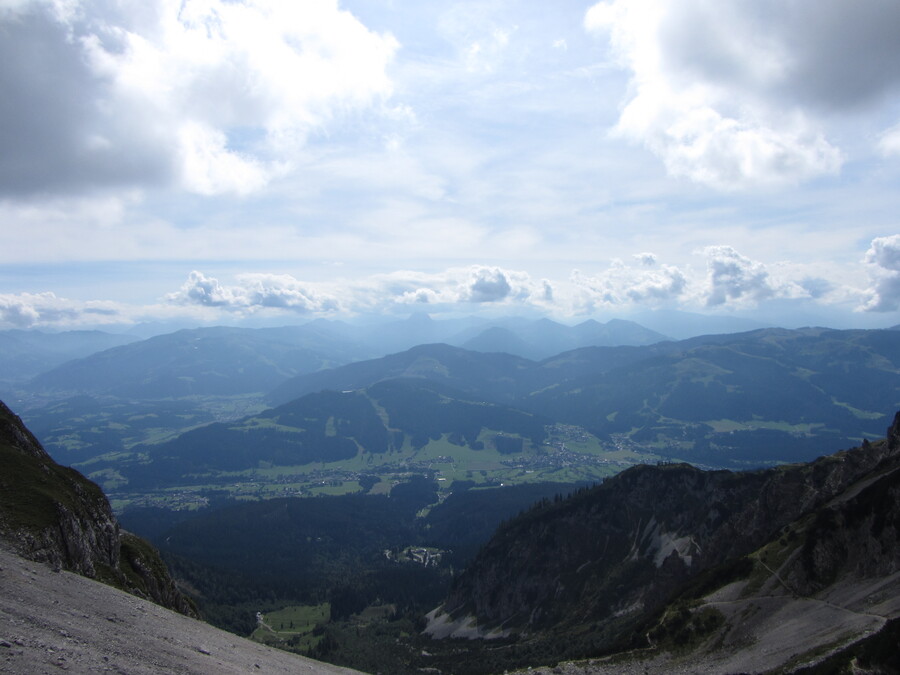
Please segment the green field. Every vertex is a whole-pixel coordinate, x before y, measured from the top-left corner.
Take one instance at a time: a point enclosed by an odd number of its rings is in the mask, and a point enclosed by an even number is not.
[[[275,466],[263,461],[257,468],[231,472],[215,472],[198,476],[191,484],[139,493],[130,492],[117,472],[106,470],[90,472],[90,462],[81,467],[107,491],[116,510],[120,511],[129,506],[159,506],[171,509],[191,509],[206,506],[210,490],[240,500],[258,500],[282,497],[307,497],[348,494],[362,491],[361,477],[377,480],[368,491],[372,494],[389,494],[393,486],[414,474],[429,474],[435,478],[443,495],[452,492],[455,481],[463,481],[486,487],[544,482],[569,483],[599,481],[635,464],[657,462],[660,456],[643,452],[625,440],[604,442],[579,427],[556,425],[548,428],[547,443],[538,447],[524,439],[522,452],[502,455],[491,443],[498,432],[486,429],[478,437],[485,447],[479,450],[449,442],[447,435],[430,441],[417,451],[406,442],[400,452],[379,454],[360,451],[352,458],[335,462],[317,462],[293,466]]]
[[[315,647],[321,639],[321,629],[317,631],[316,627],[326,624],[330,619],[330,605],[326,603],[320,605],[290,606],[263,615],[260,623],[251,635],[251,639],[266,644],[283,648],[288,647],[293,651],[306,652]]]

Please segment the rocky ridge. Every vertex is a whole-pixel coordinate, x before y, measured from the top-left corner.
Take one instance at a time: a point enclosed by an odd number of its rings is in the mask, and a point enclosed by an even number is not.
[[[468,570],[458,578],[442,608],[432,615],[432,634],[461,636],[517,634],[521,640],[566,640],[584,655],[637,649],[651,673],[688,668],[685,672],[761,672],[803,662],[806,654],[838,651],[883,629],[900,611],[900,413],[883,440],[804,464],[748,473],[705,472],[686,465],[640,466],[558,503],[546,503],[501,527]]]
[[[55,570],[65,570],[105,582],[185,614],[195,615],[193,607],[176,588],[157,552],[147,542],[121,529],[104,494],[98,486],[73,469],[61,466],[54,461],[16,415],[4,404],[0,402],[0,503],[0,539],[19,554],[31,560],[48,564]]]

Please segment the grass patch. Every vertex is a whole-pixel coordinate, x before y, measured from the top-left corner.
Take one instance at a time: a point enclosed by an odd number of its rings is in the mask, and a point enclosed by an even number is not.
[[[293,651],[307,652],[316,647],[320,641],[323,633],[323,626],[330,621],[330,604],[324,603],[319,605],[301,605],[289,606],[263,615],[262,621],[249,637],[255,641],[274,646],[289,648]]]

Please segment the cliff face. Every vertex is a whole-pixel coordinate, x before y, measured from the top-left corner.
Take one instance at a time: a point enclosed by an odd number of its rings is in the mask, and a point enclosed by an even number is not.
[[[177,590],[155,550],[145,542],[121,530],[106,498],[98,486],[73,469],[60,466],[54,462],[16,415],[0,401],[0,535],[22,556],[108,583],[186,614],[194,614],[191,606]]]
[[[778,537],[794,523],[804,523],[794,534],[804,544],[781,574],[793,577],[800,591],[819,588],[852,569],[859,575],[890,574],[897,570],[897,466],[900,462],[900,413],[883,441],[823,458],[811,463],[748,473],[705,472],[687,465],[642,466],[630,469],[600,485],[553,504],[547,503],[502,526],[468,569],[455,582],[441,610],[451,619],[473,618],[481,628],[531,632],[589,626],[599,645],[613,641],[623,630],[647,620],[693,578],[710,569],[751,554]]]

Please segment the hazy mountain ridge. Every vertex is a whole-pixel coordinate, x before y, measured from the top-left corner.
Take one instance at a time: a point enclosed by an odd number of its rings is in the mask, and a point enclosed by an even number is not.
[[[418,378],[438,382],[455,388],[463,392],[488,398],[493,401],[507,402],[516,396],[517,382],[522,373],[533,368],[533,362],[518,356],[476,352],[440,343],[419,345],[403,352],[292,378],[272,391],[268,397],[270,403],[281,404],[307,394],[327,389],[340,391],[366,388],[384,380],[399,378]]]
[[[430,629],[437,634],[487,634],[493,630],[521,632],[532,642],[567,644],[584,655],[624,648],[643,650],[634,656],[652,672],[667,672],[679,666],[706,672],[759,672],[805,662],[803,654],[839,649],[883,628],[900,613],[900,413],[883,441],[822,458],[812,463],[748,473],[703,472],[687,465],[638,466],[559,503],[546,503],[502,526],[455,584]],[[620,672],[621,665],[585,667],[584,672]],[[788,630],[786,622],[800,622]]]
[[[0,385],[11,388],[21,385],[29,379],[71,360],[85,357],[97,352],[136,341],[136,337],[93,330],[69,331],[58,333],[46,333],[38,331],[7,330],[0,332]]]
[[[470,350],[486,352],[503,352],[535,360],[539,360],[564,352],[591,346],[643,346],[669,340],[667,336],[631,321],[615,319],[602,323],[591,319],[570,327],[547,319],[532,321],[509,319],[505,321],[499,321],[463,342],[459,341],[465,334],[453,337],[449,342]]]
[[[69,362],[35,378],[29,387],[34,390],[103,394],[151,399],[195,395],[225,395],[266,391],[292,376],[302,372],[311,372],[330,365],[350,361],[355,353],[326,336],[310,340],[309,330],[275,329],[246,329],[218,327],[179,331],[96,353],[85,358]]]
[[[490,321],[479,319],[433,321],[426,315],[412,315],[409,319],[372,325],[354,325],[338,321],[316,320],[303,325],[253,329],[221,326],[180,330],[138,341],[130,336],[83,331],[57,334],[17,331],[0,332],[0,343],[12,357],[2,362],[7,377],[33,378],[26,390],[41,393],[63,392],[102,394],[146,398],[267,392],[290,377],[405,350],[427,343],[463,344],[482,337],[484,351],[498,351],[483,333],[511,331],[513,339],[507,346],[519,345],[519,351],[541,358],[577,347],[592,345],[650,344],[666,337],[629,321],[612,320],[606,324],[590,321],[571,327],[548,320],[507,319]]]

